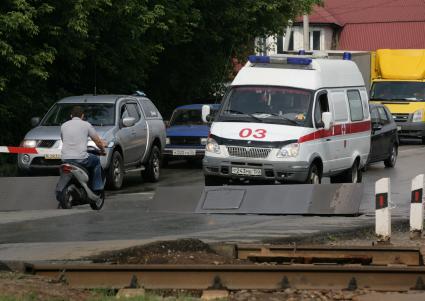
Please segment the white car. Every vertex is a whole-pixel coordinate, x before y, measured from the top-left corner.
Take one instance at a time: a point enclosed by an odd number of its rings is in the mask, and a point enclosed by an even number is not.
[[[278,55],[273,57],[265,56],[250,56],[249,60],[234,79],[212,124],[203,164],[206,185],[219,185],[240,180],[282,182],[320,183],[323,176],[329,176],[332,183],[343,182],[361,182],[361,168],[366,164],[370,148],[371,126],[368,104],[368,96],[362,76],[356,64],[349,60],[341,60],[303,56],[292,56]],[[208,107],[203,109],[203,119],[208,120]]]

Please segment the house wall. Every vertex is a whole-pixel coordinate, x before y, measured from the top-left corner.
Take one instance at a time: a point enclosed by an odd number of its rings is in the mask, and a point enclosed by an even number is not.
[[[256,38],[256,53],[260,55],[266,55],[277,54],[278,52],[278,42],[282,43],[282,47],[279,48],[283,48],[283,44],[285,43],[285,36],[281,40],[276,36],[272,36],[265,38]],[[317,31],[321,31],[320,38],[320,50],[333,50],[332,45],[333,32],[333,28],[329,26],[310,26],[310,32]],[[298,50],[303,49],[303,26],[293,26],[292,29],[294,42],[292,50]],[[312,46],[312,36],[310,39],[310,49]]]

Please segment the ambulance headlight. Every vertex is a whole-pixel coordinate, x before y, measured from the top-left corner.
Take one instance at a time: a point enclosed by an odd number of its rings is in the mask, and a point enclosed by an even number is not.
[[[206,144],[206,151],[218,154],[220,153],[220,147],[216,141],[212,138],[208,138]]]
[[[206,145],[207,143],[208,138],[201,138],[200,141],[201,145]]]
[[[22,145],[22,147],[32,148],[36,147],[37,143],[37,141],[35,140],[29,140],[25,139],[27,140],[23,140]]]
[[[277,156],[279,158],[290,158],[298,156],[300,145],[299,143],[293,143],[283,147],[278,151]]]
[[[412,122],[419,122],[423,121],[424,111],[423,109],[420,109],[416,111],[413,114],[412,118]]]
[[[166,137],[166,145],[169,145],[170,143],[170,138],[168,137]]]

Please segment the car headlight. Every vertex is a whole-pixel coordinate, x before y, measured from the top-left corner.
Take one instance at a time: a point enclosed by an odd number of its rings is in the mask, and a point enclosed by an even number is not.
[[[36,147],[37,143],[37,140],[25,140],[27,139],[23,140],[22,145],[22,147],[32,148]]]
[[[277,156],[277,157],[282,158],[289,158],[298,156],[300,145],[299,143],[293,143],[283,147],[278,151]]]
[[[212,138],[208,138],[206,144],[206,151],[218,154],[220,153],[220,147],[216,141]]]
[[[201,138],[200,141],[201,145],[206,145],[207,143],[208,138]]]
[[[423,109],[420,109],[416,111],[413,114],[412,118],[412,122],[419,122],[423,121],[424,111]]]
[[[168,137],[166,137],[166,145],[169,145],[170,143],[170,138]]]

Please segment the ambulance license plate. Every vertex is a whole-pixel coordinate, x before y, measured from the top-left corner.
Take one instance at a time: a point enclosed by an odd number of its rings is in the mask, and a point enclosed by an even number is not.
[[[195,156],[196,154],[196,150],[192,149],[183,149],[185,150],[181,149],[183,150],[173,150],[173,152],[172,152],[174,156]]]
[[[46,154],[44,157],[44,159],[49,160],[56,160],[61,159],[61,155],[59,154]]]
[[[235,175],[239,175],[256,176],[260,176],[262,175],[262,171],[261,169],[247,168],[232,167],[231,169],[231,173]]]

